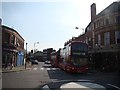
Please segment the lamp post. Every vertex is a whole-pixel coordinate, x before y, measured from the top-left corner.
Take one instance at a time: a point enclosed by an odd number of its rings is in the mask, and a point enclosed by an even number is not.
[[[34,54],[35,52],[35,45],[40,43],[38,42],[34,42]]]
[[[26,52],[25,63],[25,68],[26,70],[26,66],[27,58],[27,47],[28,43],[26,43]]]
[[[27,54],[27,44],[29,43],[26,43],[26,56]]]
[[[84,34],[84,29],[84,28],[75,27],[75,29],[79,29],[83,30],[83,34]],[[84,41],[85,37],[84,35],[83,36],[83,42],[85,42],[85,39]]]
[[[83,34],[84,32],[84,28],[75,27],[75,29],[79,29],[83,30]]]

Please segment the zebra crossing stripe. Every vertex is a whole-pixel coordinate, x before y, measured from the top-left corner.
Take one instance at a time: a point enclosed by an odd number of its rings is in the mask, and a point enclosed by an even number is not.
[[[60,68],[46,68],[42,67],[40,68],[39,69],[40,70],[56,70]],[[30,69],[30,71],[35,70],[33,71],[39,70],[37,69],[39,68],[32,68],[34,69]]]
[[[44,68],[40,68],[40,70],[44,70]]]
[[[51,70],[51,68],[46,68],[46,70]]]
[[[57,68],[52,68],[52,70],[57,70]]]
[[[37,70],[37,68],[33,68],[33,70]]]

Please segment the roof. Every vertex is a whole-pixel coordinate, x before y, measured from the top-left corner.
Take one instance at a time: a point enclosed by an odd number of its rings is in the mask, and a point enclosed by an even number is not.
[[[15,32],[24,40],[22,36],[14,29],[6,26],[4,25],[2,25],[2,28],[5,28]]]
[[[108,15],[106,14],[116,13],[120,12],[120,1],[116,1],[118,2],[114,2],[111,4],[98,14],[97,14],[95,19],[101,16]]]
[[[108,15],[112,13],[116,13],[120,12],[120,1],[115,1],[117,2],[114,2],[104,9],[104,10],[97,14],[95,19],[89,23],[85,29],[85,32],[87,32],[87,27],[96,19],[102,16]]]

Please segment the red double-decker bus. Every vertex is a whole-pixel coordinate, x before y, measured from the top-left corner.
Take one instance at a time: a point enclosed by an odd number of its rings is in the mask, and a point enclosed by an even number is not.
[[[69,72],[80,73],[86,73],[88,70],[88,48],[87,44],[80,42],[76,41],[72,41],[72,42],[68,44],[65,46],[64,47],[64,48],[60,50],[60,56],[61,58],[59,62],[59,67],[64,70]]]

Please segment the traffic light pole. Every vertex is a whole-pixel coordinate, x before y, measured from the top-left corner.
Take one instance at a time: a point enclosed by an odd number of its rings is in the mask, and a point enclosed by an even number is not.
[[[26,68],[27,64],[26,66],[27,62],[26,64],[27,60],[27,44],[29,43],[26,43],[26,52],[25,63],[25,70]]]

